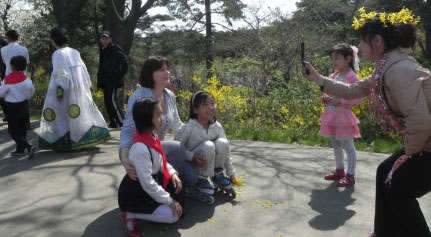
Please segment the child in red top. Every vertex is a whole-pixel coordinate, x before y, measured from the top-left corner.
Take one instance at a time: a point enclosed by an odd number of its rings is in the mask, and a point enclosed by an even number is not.
[[[10,154],[13,156],[24,156],[26,148],[30,159],[33,158],[35,150],[35,146],[29,144],[26,138],[27,128],[30,116],[28,100],[34,95],[35,89],[32,82],[23,72],[26,68],[27,62],[23,56],[15,56],[11,58],[10,63],[12,71],[9,75],[5,77],[4,83],[0,87],[0,97],[4,98],[5,103],[7,108],[6,115],[8,119],[8,132],[16,144],[16,150]]]
[[[162,123],[163,110],[159,101],[152,98],[144,98],[136,101],[133,107],[133,118],[136,128],[133,144],[130,150],[129,156],[130,162],[136,169],[138,180],[132,180],[127,173],[119,186],[118,197],[118,201],[121,212],[122,221],[127,229],[128,237],[142,236],[137,227],[137,220],[139,219],[163,223],[174,223],[182,216],[184,203],[182,187],[182,183],[178,176],[178,172],[168,163],[159,138],[156,132],[160,130]]]

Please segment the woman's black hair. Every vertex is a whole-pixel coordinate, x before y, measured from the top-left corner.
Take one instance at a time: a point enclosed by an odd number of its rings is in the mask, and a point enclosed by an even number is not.
[[[414,46],[416,42],[417,38],[416,31],[416,26],[412,24],[399,24],[393,25],[390,23],[383,24],[379,18],[379,14],[376,17],[368,20],[359,30],[360,38],[370,45],[371,45],[372,40],[376,35],[380,35],[383,39],[385,43],[386,47],[385,51],[387,51],[398,48],[410,48]]]
[[[61,27],[54,27],[50,32],[50,36],[51,38],[58,47],[60,47],[66,45],[69,41],[68,35],[65,29]]]
[[[133,118],[137,132],[140,133],[144,132],[149,131],[154,127],[153,121],[153,117],[156,105],[160,102],[156,99],[152,98],[144,98],[138,100],[134,103],[132,111],[133,115]]]
[[[141,70],[139,83],[142,87],[153,88],[154,88],[155,82],[154,83],[153,73],[163,67],[164,64],[168,66],[169,68],[169,63],[167,59],[167,58],[160,56],[152,56],[147,59],[144,63]]]
[[[190,102],[189,119],[197,119],[198,115],[194,111],[194,109],[196,109],[201,105],[206,102],[206,100],[209,98],[213,98],[211,99],[215,100],[213,96],[212,95],[208,93],[203,91],[199,91],[194,94],[191,99]],[[212,124],[216,122],[216,117],[214,116],[213,120],[209,121],[209,124]]]
[[[352,48],[349,44],[343,43],[342,43],[335,45],[329,52],[329,56],[330,56],[334,53],[341,55],[345,58],[348,56],[351,56],[351,60],[349,64],[349,65],[353,71],[355,71],[354,66],[355,61],[354,63],[355,58],[354,56],[354,52]]]

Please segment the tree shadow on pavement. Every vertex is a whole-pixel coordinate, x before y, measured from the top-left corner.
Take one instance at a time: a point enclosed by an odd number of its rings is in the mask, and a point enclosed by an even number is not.
[[[214,214],[216,206],[229,202],[236,206],[237,202],[233,198],[217,192],[214,195],[216,202],[210,206],[190,199],[186,199],[185,209],[184,211],[185,215],[178,222],[171,224],[157,223],[143,220],[139,220],[138,225],[139,230],[141,231],[143,236],[181,236],[180,229],[188,229],[199,223],[208,221]],[[127,236],[126,231],[121,221],[119,208],[116,208],[102,215],[88,225],[85,230],[82,236],[84,237],[101,236]]]
[[[320,213],[309,221],[309,225],[313,228],[321,230],[334,230],[345,224],[344,223],[348,220],[354,216],[356,212],[352,210],[348,210],[346,207],[354,203],[355,199],[351,197],[351,196],[354,191],[354,186],[345,188],[339,188],[336,186],[336,182],[332,182],[326,189],[320,190],[316,189],[312,190],[310,203],[309,201],[308,205],[315,211]]]
[[[16,145],[10,136],[8,132],[8,127],[7,123],[6,123],[1,126],[0,127],[0,145],[4,146],[1,148],[0,153],[0,158],[9,157],[9,153],[15,151],[16,147]],[[27,131],[27,139],[30,143],[34,144],[36,143],[37,145],[37,140],[38,134],[37,136],[36,129],[37,131],[39,121],[32,121],[31,124],[32,129]],[[11,142],[9,146],[5,144]],[[1,118],[0,116],[0,120],[1,122]]]
[[[125,230],[122,225],[120,215],[120,211],[118,207],[102,215],[88,225],[84,231],[82,235],[83,237],[104,236],[127,236]]]
[[[93,155],[104,153],[99,147],[94,147],[79,151],[71,152],[57,152],[50,150],[42,150],[36,151],[35,155],[33,159],[29,160],[27,156],[17,157],[7,156],[1,159],[0,160],[0,177],[3,177],[11,175],[45,165],[46,164],[69,159],[81,158],[86,157],[90,155],[95,156]]]
[[[16,146],[7,131],[7,124],[5,129],[0,129],[0,145],[2,145],[2,149],[0,149],[0,177],[4,177],[39,167],[47,164],[65,160],[85,157],[103,153],[106,152],[97,146],[78,151],[64,152],[58,152],[51,150],[38,150],[38,135],[36,132],[39,126],[40,121],[32,121],[31,125],[32,129],[27,131],[27,140],[33,145],[37,147],[35,154],[33,159],[29,160],[27,154],[20,157],[14,157],[10,155],[10,152],[14,151]],[[104,144],[107,144],[112,141],[108,141]],[[10,144],[2,144],[8,142]]]

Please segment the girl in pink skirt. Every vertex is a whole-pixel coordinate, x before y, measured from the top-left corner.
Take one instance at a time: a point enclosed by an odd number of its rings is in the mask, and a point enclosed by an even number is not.
[[[337,182],[337,186],[343,187],[355,185],[355,181],[354,177],[357,157],[353,139],[361,136],[358,127],[359,121],[353,113],[352,108],[353,105],[361,103],[362,99],[346,100],[324,94],[321,99],[322,103],[326,105],[326,109],[320,118],[321,126],[319,134],[332,140],[336,165],[336,170],[332,171],[323,177],[327,180],[341,180]],[[359,81],[354,69],[358,69],[357,48],[344,43],[335,45],[330,52],[331,59],[335,72],[329,78],[340,82],[350,84]],[[343,148],[347,155],[347,175],[344,170],[344,159]]]

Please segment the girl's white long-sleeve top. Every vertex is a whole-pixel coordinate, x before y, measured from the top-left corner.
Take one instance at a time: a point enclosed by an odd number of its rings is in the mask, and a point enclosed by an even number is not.
[[[29,78],[26,78],[25,80],[19,83],[13,84],[7,84],[3,83],[0,87],[0,96],[2,99],[3,97],[6,102],[15,103],[21,102],[32,98],[35,92],[35,89],[32,82]]]
[[[190,119],[188,123],[181,127],[181,128],[174,136],[174,140],[179,141],[185,146],[186,150],[186,160],[193,160],[194,153],[191,151],[205,141],[214,141],[219,138],[227,139],[225,132],[221,124],[217,121],[214,123],[209,125],[208,129],[204,128],[198,121],[194,119]],[[225,165],[227,175],[231,176],[235,173],[232,160],[229,153],[229,157]]]
[[[161,155],[153,149],[151,148],[148,149],[147,145],[140,143],[136,143],[132,145],[130,150],[129,157],[130,163],[135,166],[139,181],[141,185],[145,192],[151,196],[156,202],[163,204],[170,205],[173,200],[169,193],[163,189],[163,187],[156,182],[152,176],[162,171],[162,163],[163,159]],[[177,173],[173,167],[168,163],[167,168],[170,175]],[[151,155],[153,159],[153,163],[151,160]]]

